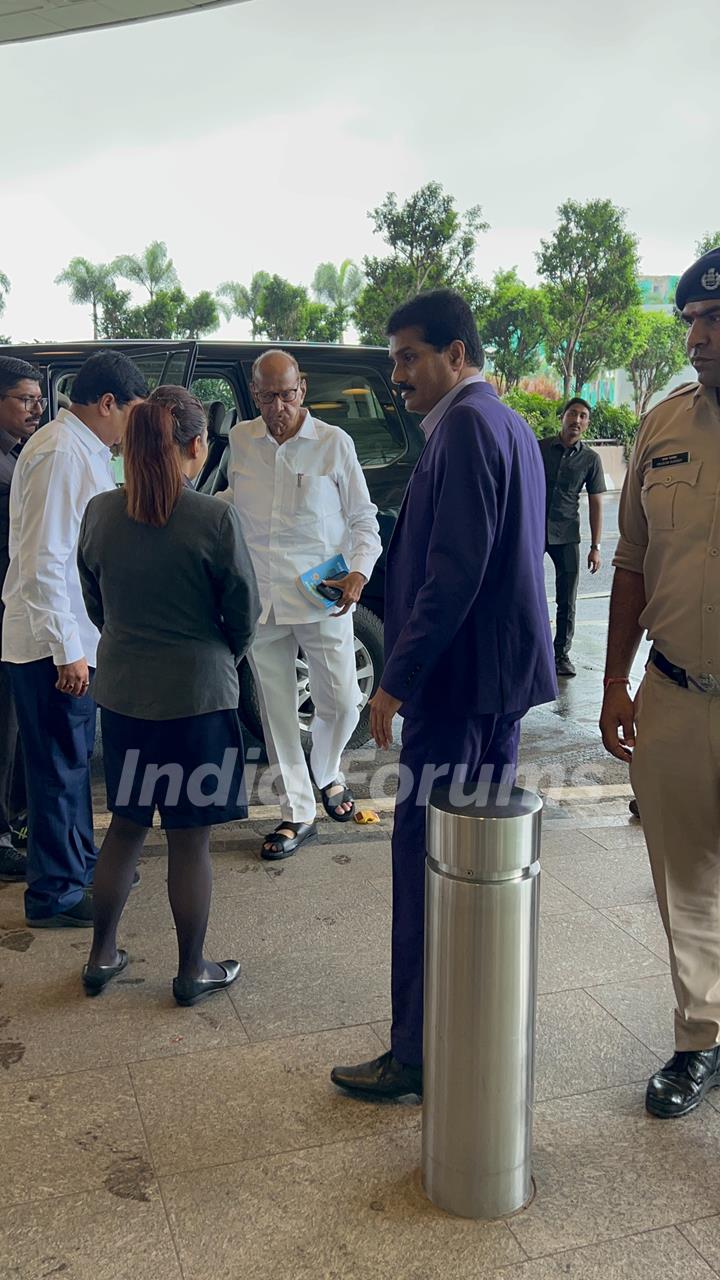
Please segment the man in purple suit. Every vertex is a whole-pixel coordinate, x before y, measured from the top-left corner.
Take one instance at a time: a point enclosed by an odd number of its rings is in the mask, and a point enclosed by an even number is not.
[[[388,1098],[422,1093],[425,821],[432,776],[460,787],[470,803],[481,781],[511,784],[516,772],[521,718],[532,706],[552,700],[557,692],[543,568],[545,537],[545,478],[538,444],[526,421],[502,403],[482,374],[483,354],[472,312],[464,300],[449,289],[419,295],[395,311],[388,324],[394,378],[408,409],[422,413],[427,444],[413,472],[387,555],[385,630],[386,664],[372,707],[372,733],[379,748],[391,745],[393,716],[403,715],[401,777],[413,777],[413,789],[396,804],[393,838],[392,1025],[391,1050],[370,1062],[334,1069],[330,1078],[346,1090]]]

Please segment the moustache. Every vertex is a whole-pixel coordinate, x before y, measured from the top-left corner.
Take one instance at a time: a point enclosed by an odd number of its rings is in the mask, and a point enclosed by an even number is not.
[[[400,393],[412,391],[416,388],[409,384],[396,384],[396,390]]]

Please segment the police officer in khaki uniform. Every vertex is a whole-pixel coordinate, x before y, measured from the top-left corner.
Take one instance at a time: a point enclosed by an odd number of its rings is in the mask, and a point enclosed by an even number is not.
[[[612,755],[631,762],[631,781],[639,803],[658,902],[668,941],[676,1000],[674,1057],[648,1081],[646,1108],[662,1119],[683,1115],[696,1107],[709,1089],[720,1085],[720,245],[691,266],[679,280],[675,301],[688,328],[688,353],[699,380],[678,388],[643,418],[621,497],[601,727],[604,744]],[[644,629],[653,645],[646,672],[634,704],[628,693],[628,673]]]

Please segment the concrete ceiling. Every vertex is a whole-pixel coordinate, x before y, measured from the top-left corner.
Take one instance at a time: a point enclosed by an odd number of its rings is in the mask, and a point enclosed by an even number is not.
[[[225,4],[246,2],[246,0],[0,0],[0,44],[28,40],[68,33],[100,28],[192,11],[200,11]]]

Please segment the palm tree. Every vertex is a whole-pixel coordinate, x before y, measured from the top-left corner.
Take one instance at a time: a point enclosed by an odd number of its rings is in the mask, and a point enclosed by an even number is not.
[[[6,296],[11,287],[11,283],[8,277],[0,270],[0,315],[4,312],[6,303]]]
[[[82,257],[74,257],[67,266],[55,279],[55,284],[67,284],[70,289],[70,296],[73,304],[83,305],[90,304],[92,309],[93,329],[93,336],[96,340],[99,335],[99,324],[98,309],[107,291],[114,283],[116,275],[114,264],[94,264]]]
[[[342,341],[354,305],[363,287],[363,277],[358,267],[349,258],[342,262],[339,268],[332,262],[321,263],[316,270],[313,281],[312,288],[317,299],[329,305],[333,310],[337,319]]]
[[[270,281],[270,274],[264,271],[259,271],[253,274],[249,288],[235,281],[227,281],[219,285],[216,292],[220,309],[227,320],[236,315],[250,320],[253,340],[257,338],[261,328],[260,319],[262,293]]]
[[[139,284],[148,290],[151,302],[159,289],[167,289],[179,283],[177,274],[172,259],[169,258],[166,243],[161,241],[153,241],[138,255],[120,255],[112,264],[117,275],[129,281]]]

